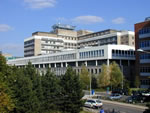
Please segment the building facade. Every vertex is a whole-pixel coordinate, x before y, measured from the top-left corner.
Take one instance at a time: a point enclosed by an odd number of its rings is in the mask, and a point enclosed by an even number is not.
[[[140,77],[141,83],[141,87],[146,88],[150,87],[150,17],[148,18],[146,18],[144,22],[142,22],[135,24],[135,40],[136,44],[135,46],[136,50],[140,50],[139,49],[143,50],[143,52],[137,51],[136,54],[136,73],[137,71],[136,75]]]
[[[91,47],[80,48],[82,49],[70,50],[64,51],[51,54],[43,55],[40,56],[26,57],[14,60],[9,60],[7,63],[10,65],[15,65],[18,67],[23,67],[29,63],[27,62],[31,62],[34,67],[41,71],[46,71],[48,67],[49,68],[50,68],[52,72],[53,72],[57,75],[61,75],[65,73],[68,66],[71,66],[78,74],[79,72],[80,74],[83,63],[87,68],[88,70],[91,74],[98,74],[101,72],[101,68],[102,64],[107,64],[108,66],[111,62],[115,61],[119,65],[125,76],[128,80],[132,80],[134,70],[135,58],[134,47],[129,46],[125,45],[105,45],[101,46]]]
[[[110,44],[125,45],[135,46],[134,39],[134,32],[130,31],[119,31],[110,29],[93,33],[92,31],[84,30],[75,31],[75,26],[66,25],[60,24],[55,24],[53,27],[52,25],[53,31],[49,32],[36,32],[32,34],[32,37],[30,37],[24,40],[24,55],[25,57],[36,56],[45,54],[49,54],[56,53],[62,51],[66,49],[74,49],[86,47],[97,46]]]

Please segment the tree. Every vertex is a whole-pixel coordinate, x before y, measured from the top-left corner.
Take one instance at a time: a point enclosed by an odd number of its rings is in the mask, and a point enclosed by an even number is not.
[[[15,106],[13,102],[9,93],[8,92],[7,88],[8,88],[4,83],[0,82],[0,113],[6,113],[11,112],[14,108]]]
[[[40,101],[37,101],[37,97],[35,91],[34,89],[33,91],[33,85],[32,80],[28,77],[30,76],[26,76],[24,72],[24,69],[19,68],[21,69],[16,70],[16,80],[15,80],[12,88],[15,100],[16,100],[16,104],[15,104],[16,106],[14,110],[15,113],[39,113],[38,105],[36,104]]]
[[[48,70],[44,76],[42,76],[42,80],[43,96],[43,100],[44,104],[43,102],[44,108],[44,112],[47,112],[54,111],[58,109],[57,104],[59,100],[60,102],[59,98],[59,94],[60,90],[58,78],[56,77],[57,76],[53,74],[55,73],[50,72],[49,69]]]
[[[97,81],[97,77],[96,79],[95,75],[92,75],[91,85],[92,89],[96,89],[98,86]]]
[[[83,96],[82,86],[81,82],[79,78],[79,75],[76,75],[75,71],[70,67],[69,67],[66,72],[65,75],[62,75],[60,83],[61,87],[62,87],[61,91],[62,99],[61,97],[62,104],[60,109],[62,109],[60,110],[64,112],[62,113],[79,113],[81,109],[81,108],[83,105],[83,101],[81,99]]]
[[[140,80],[139,76],[135,76],[134,86],[137,88],[139,88],[140,84]]]
[[[32,65],[30,61],[27,66],[23,69],[24,76],[28,77],[31,81],[32,85],[32,92],[34,99],[33,97],[34,101],[34,105],[36,109],[37,112],[41,112],[42,108],[42,104],[43,94],[42,88],[41,84],[42,86],[41,81],[41,76],[40,75]]]
[[[81,80],[83,84],[83,88],[86,89],[88,89],[90,85],[90,76],[91,76],[87,69],[85,65],[82,65],[82,67],[80,75],[80,80]]]
[[[7,66],[5,57],[0,54],[0,112],[2,113],[6,113],[12,111],[15,106],[14,104],[14,100],[12,98],[12,93],[9,87],[8,76],[12,76],[9,74],[8,73],[10,69],[8,65]]]
[[[112,87],[118,87],[120,85],[121,86],[122,81],[124,78],[123,79],[123,74],[120,69],[119,65],[115,62],[112,62],[110,65],[110,83]]]
[[[110,80],[109,67],[105,64],[103,64],[101,70],[102,68],[102,72],[99,74],[98,78],[98,82],[101,88],[102,87],[106,87],[110,84]]]

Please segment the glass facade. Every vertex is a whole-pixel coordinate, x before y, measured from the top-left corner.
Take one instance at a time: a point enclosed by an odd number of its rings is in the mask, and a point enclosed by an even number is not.
[[[99,57],[103,57],[104,55],[104,50],[95,50],[91,51],[81,52],[80,51],[79,56],[80,59],[87,58]]]
[[[150,59],[150,54],[149,54],[143,53],[145,54],[140,54],[140,59]]]
[[[135,52],[134,51],[130,51],[120,50],[114,50],[113,48],[112,52],[112,56],[115,57],[135,57]]]
[[[147,28],[144,28],[140,30],[139,31],[139,36],[141,34],[145,34],[150,33],[150,27],[145,27]]]
[[[139,47],[142,48],[146,47],[150,47],[150,40],[146,40],[142,41],[139,43]]]

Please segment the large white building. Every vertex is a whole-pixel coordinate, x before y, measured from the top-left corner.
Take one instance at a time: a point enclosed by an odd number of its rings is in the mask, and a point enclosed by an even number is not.
[[[53,27],[53,31],[49,32],[36,32],[32,34],[32,36],[24,40],[24,55],[25,57],[42,55],[46,54],[50,54],[55,53],[62,51],[66,49],[75,49],[85,47],[97,46],[110,44],[114,44],[121,45],[119,44],[126,45],[135,46],[134,39],[134,32],[130,31],[121,31],[109,29],[107,30],[96,32],[92,32],[87,30],[83,30],[75,31],[75,26],[66,25],[60,24],[55,24]]]
[[[134,47],[129,46],[125,45],[103,45],[105,46],[87,47],[74,50],[68,50],[51,54],[44,55],[38,56],[26,57],[18,59],[13,60],[9,60],[7,63],[10,65],[15,65],[18,67],[23,67],[29,63],[27,62],[31,62],[34,67],[41,71],[46,71],[48,67],[49,68],[50,68],[52,72],[53,72],[57,75],[60,75],[65,73],[68,66],[71,66],[78,74],[81,70],[81,67],[83,64],[87,66],[88,71],[93,74],[99,74],[101,71],[101,66],[102,64],[106,64],[108,65],[113,61],[117,62],[121,68],[124,74],[127,79],[132,80],[134,68],[135,58]]]

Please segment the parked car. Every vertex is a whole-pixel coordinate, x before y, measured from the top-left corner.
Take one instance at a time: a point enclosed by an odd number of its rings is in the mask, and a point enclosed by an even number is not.
[[[132,96],[128,98],[127,98],[126,102],[131,103],[140,103],[138,102],[143,103],[144,103],[146,98],[142,96],[138,95],[134,96]]]
[[[150,92],[148,91],[143,91],[142,94],[144,96],[150,96]]]
[[[114,100],[115,99],[116,100],[121,98],[122,96],[120,94],[116,93],[112,93],[110,97],[109,98],[109,99]]]
[[[98,99],[89,99],[85,102],[84,106],[87,107],[94,108],[98,108],[102,107],[103,103]]]

